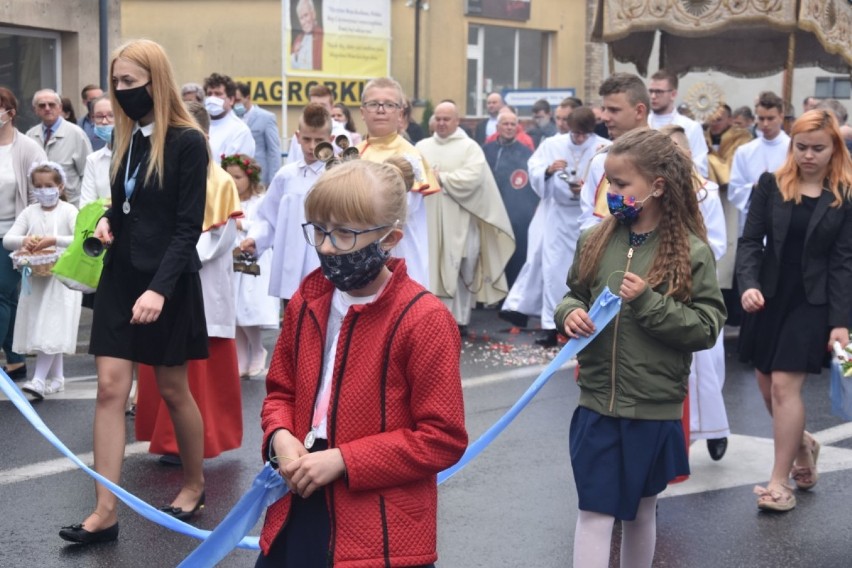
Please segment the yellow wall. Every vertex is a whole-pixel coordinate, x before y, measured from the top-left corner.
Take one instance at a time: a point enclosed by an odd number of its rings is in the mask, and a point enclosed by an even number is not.
[[[53,0],[6,0],[0,4],[0,25],[14,29],[18,27],[59,32],[61,52],[61,83],[58,87],[59,93],[70,98],[79,117],[81,113],[80,91],[85,84],[100,83],[99,40],[99,0],[64,0],[60,2]],[[110,0],[108,6],[110,12],[108,29],[110,49],[116,47],[119,39],[119,13],[118,0]],[[25,93],[25,98],[32,97],[32,93]],[[30,100],[18,102],[29,105]]]
[[[280,77],[282,64],[281,43],[281,0],[122,0],[122,35],[125,39],[148,37],[164,45],[174,65],[179,82],[200,81],[213,70],[236,77]],[[429,11],[421,12],[421,63],[420,96],[436,102],[447,97],[460,102],[466,99],[467,31],[469,23],[522,27],[555,32],[551,53],[550,87],[572,86],[583,92],[583,69],[585,38],[585,3],[581,0],[532,0],[531,19],[527,22],[470,18],[464,17],[464,0],[431,0]],[[391,0],[391,24],[392,28],[391,73],[410,94],[413,87],[414,11],[404,0]],[[294,130],[301,107],[290,107],[288,114],[287,137]],[[352,108],[359,130],[363,128],[358,109]],[[280,107],[266,106],[278,114],[280,121]]]

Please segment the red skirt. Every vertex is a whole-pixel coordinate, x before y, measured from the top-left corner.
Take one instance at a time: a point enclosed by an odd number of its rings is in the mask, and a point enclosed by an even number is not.
[[[189,387],[201,413],[204,425],[204,458],[213,458],[225,451],[240,447],[243,429],[241,401],[241,387],[234,339],[215,338],[211,337],[209,341],[209,359],[188,361],[188,373]],[[135,430],[137,441],[150,441],[149,453],[179,455],[174,429],[168,410],[159,393],[152,366],[140,364],[138,368],[138,394]]]

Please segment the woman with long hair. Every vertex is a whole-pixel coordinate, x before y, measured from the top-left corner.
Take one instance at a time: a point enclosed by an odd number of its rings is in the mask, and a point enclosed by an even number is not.
[[[356,145],[362,142],[362,137],[357,131],[350,111],[344,103],[335,103],[330,111],[332,120],[337,123],[342,124],[349,135],[352,145]]]
[[[112,104],[115,118],[111,172],[111,206],[97,225],[94,235],[109,246],[96,296],[89,353],[94,354],[99,377],[94,423],[94,468],[112,482],[119,482],[125,442],[124,406],[131,386],[133,362],[154,365],[157,385],[174,424],[183,466],[183,485],[175,498],[161,510],[186,521],[204,505],[203,448],[203,427],[200,413],[187,385],[187,360],[207,358],[207,338],[199,271],[201,265],[196,248],[204,215],[209,154],[205,136],[184,107],[170,64],[161,46],[149,40],[133,40],[114,51],[110,66]],[[80,524],[63,527],[59,536],[68,541],[84,544],[114,540],[118,537],[117,498],[101,485],[96,485],[96,509]]]
[[[792,140],[786,161],[776,173],[763,173],[753,191],[746,224],[737,249],[736,270],[743,308],[746,313],[740,336],[739,352],[742,359],[755,367],[758,385],[773,421],[774,463],[768,487],[755,487],[760,510],[787,511],[795,507],[796,499],[789,481],[791,475],[798,489],[807,491],[818,482],[817,462],[820,445],[805,429],[805,410],[800,393],[807,373],[819,374],[828,349],[835,340],[845,345],[849,340],[848,322],[852,298],[852,164],[835,119],[829,111],[814,110],[805,113],[795,122],[790,133]]]

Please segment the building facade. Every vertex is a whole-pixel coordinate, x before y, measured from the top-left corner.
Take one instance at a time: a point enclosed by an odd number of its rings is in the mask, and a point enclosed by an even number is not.
[[[102,0],[64,0],[60,2],[48,0],[8,0],[0,4],[0,85],[10,88],[19,100],[18,128],[25,131],[37,122],[31,104],[32,95],[41,88],[52,88],[72,101],[79,117],[81,113],[80,91],[86,84],[101,84],[99,51],[101,22],[99,15]],[[110,50],[120,42],[120,0],[104,0],[108,15],[106,26]]]

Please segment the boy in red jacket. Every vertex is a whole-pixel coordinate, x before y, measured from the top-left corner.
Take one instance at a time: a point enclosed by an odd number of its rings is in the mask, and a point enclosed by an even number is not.
[[[390,259],[390,251],[404,235],[399,223],[406,218],[407,189],[413,185],[414,171],[405,159],[393,158],[383,164],[355,160],[339,165],[321,177],[306,198],[305,239],[318,250],[321,268],[307,276],[287,307],[283,328],[272,358],[261,417],[264,431],[263,457],[277,464],[291,492],[268,509],[261,537],[262,552],[255,566],[366,568],[392,566],[431,566],[436,560],[437,473],[458,461],[467,446],[459,365],[460,341],[454,318],[437,298],[407,276],[404,259]]]

